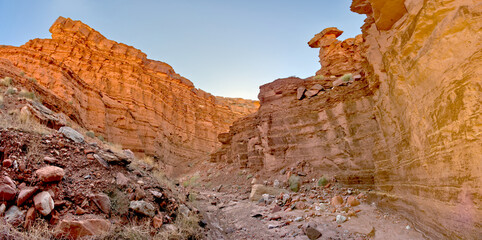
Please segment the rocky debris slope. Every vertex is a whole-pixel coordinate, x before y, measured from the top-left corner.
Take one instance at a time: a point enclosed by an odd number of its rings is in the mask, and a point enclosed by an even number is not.
[[[37,220],[44,220],[54,227],[56,236],[62,236],[75,239],[89,235],[98,235],[107,234],[117,226],[129,224],[136,220],[141,221],[150,221],[154,218],[161,219],[161,225],[172,223],[176,217],[178,208],[182,201],[173,197],[171,192],[163,186],[147,171],[141,167],[135,169],[130,160],[124,153],[115,153],[87,143],[77,143],[69,139],[59,132],[47,135],[42,135],[14,130],[0,129],[0,159],[2,163],[0,185],[0,209],[4,210],[0,214],[7,223],[27,229]]]
[[[375,184],[381,195],[388,196],[387,206],[397,209],[435,239],[479,239],[482,231],[482,146],[481,82],[482,70],[482,3],[474,0],[449,1],[429,0],[403,1],[361,0],[352,2],[352,11],[368,15],[362,30],[365,41],[362,53],[368,63],[365,69],[370,88],[376,89],[374,97],[374,109],[387,151],[373,163],[376,167]]]
[[[44,100],[55,106],[79,124],[112,142],[116,142],[136,152],[159,156],[161,160],[176,166],[188,159],[196,159],[213,151],[218,145],[216,138],[220,132],[225,132],[235,119],[252,112],[257,108],[257,101],[217,98],[195,87],[189,80],[174,72],[171,66],[165,63],[148,59],[146,54],[135,48],[107,39],[98,32],[81,22],[59,17],[50,29],[53,39],[34,39],[20,47],[3,46],[0,50],[0,72],[10,73],[1,77],[8,76],[22,80],[25,75],[43,90],[41,93],[48,92]]]

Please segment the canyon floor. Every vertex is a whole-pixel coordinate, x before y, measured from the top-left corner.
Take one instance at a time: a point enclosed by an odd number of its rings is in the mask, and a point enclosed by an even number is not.
[[[199,210],[206,225],[206,239],[345,239],[427,239],[423,234],[415,228],[409,221],[393,211],[381,210],[378,206],[378,200],[374,198],[371,190],[360,190],[352,188],[345,188],[334,182],[329,182],[324,186],[318,186],[318,179],[302,183],[299,192],[290,191],[289,186],[280,175],[279,180],[259,180],[259,175],[254,176],[247,171],[223,166],[224,171],[213,171],[217,166],[206,164],[200,172],[196,172],[181,179],[188,192],[193,205]]]

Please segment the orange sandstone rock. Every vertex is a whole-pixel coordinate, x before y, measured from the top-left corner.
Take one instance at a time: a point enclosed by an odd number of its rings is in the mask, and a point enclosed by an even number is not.
[[[130,46],[107,39],[98,32],[79,21],[59,17],[51,27],[52,39],[34,39],[19,47],[0,47],[0,74],[8,76],[14,76],[15,80],[31,85],[41,92],[44,102],[54,110],[59,110],[79,124],[112,142],[116,142],[135,152],[155,155],[166,164],[182,168],[188,159],[198,159],[214,150],[218,145],[217,134],[225,132],[234,120],[256,110],[258,105],[257,101],[239,99],[219,98],[194,87],[193,83],[176,73],[169,65],[163,62],[147,59],[146,54]],[[28,76],[36,78],[38,84],[30,83],[18,73],[22,71]]]

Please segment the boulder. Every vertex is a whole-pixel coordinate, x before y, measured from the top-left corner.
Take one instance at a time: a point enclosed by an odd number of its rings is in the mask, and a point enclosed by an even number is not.
[[[305,96],[309,98],[316,96],[319,92],[321,90],[317,90],[311,89],[309,91],[308,89],[305,93]]]
[[[309,223],[305,225],[303,229],[304,234],[309,238],[307,239],[314,240],[320,238],[322,235],[322,233],[317,229],[315,224],[313,223]]]
[[[116,175],[116,184],[120,186],[127,186],[127,185],[129,181],[129,180],[125,175],[120,172],[119,171]]]
[[[143,200],[139,200],[141,201],[131,201],[128,207],[136,213],[147,216],[152,217],[154,217],[155,213],[155,207],[150,203]]]
[[[34,204],[36,209],[44,216],[45,216],[49,215],[54,208],[54,202],[49,192],[45,191],[38,193],[34,198]]]
[[[4,177],[0,177],[0,201],[10,201],[14,199],[16,195],[17,191],[15,183],[7,176],[2,176]]]
[[[17,198],[17,206],[20,206],[33,196],[38,190],[38,187],[36,186],[34,187],[25,187],[21,189]]]
[[[46,166],[39,169],[35,172],[41,181],[46,182],[54,182],[61,181],[65,173],[63,169],[59,167],[53,166]]]
[[[28,229],[33,224],[35,220],[37,215],[35,207],[30,207],[27,211],[25,218],[24,224],[23,225],[25,229]]]
[[[96,218],[91,218],[89,219],[78,220],[74,219],[64,219],[60,221],[55,230],[57,238],[80,239],[89,236],[98,236],[106,233],[111,229],[111,224],[108,220],[104,219]]]
[[[80,143],[84,142],[84,136],[75,130],[69,127],[64,127],[66,126],[59,128],[59,132],[60,132],[66,137],[70,139],[75,142]]]
[[[262,198],[263,194],[275,195],[275,196],[280,194],[282,192],[286,192],[285,190],[277,188],[266,186],[262,184],[253,184],[252,187],[249,199],[252,201],[257,201]]]
[[[306,90],[307,89],[303,86],[299,87],[298,86],[297,93],[297,99],[300,100],[302,99]]]
[[[107,214],[109,214],[111,210],[111,202],[109,197],[105,194],[101,193],[102,194],[96,194],[92,196],[91,197],[92,201],[96,204],[101,211]]]
[[[4,160],[3,161],[2,166],[5,168],[10,168],[8,167],[12,166],[13,162],[11,159],[6,159]]]
[[[353,196],[349,196],[347,199],[347,204],[353,207],[356,206],[357,206],[361,203],[356,199],[357,198]]]
[[[336,206],[342,205],[344,202],[342,197],[338,195],[334,196],[331,200],[331,205]]]

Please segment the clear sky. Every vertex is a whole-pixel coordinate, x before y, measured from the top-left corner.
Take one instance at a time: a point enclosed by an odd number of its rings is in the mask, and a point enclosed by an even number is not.
[[[312,76],[320,67],[318,60],[318,49],[312,49],[306,44],[314,35],[325,28],[334,26],[344,31],[341,39],[349,38],[361,33],[359,29],[366,17],[349,11],[351,0],[186,0],[173,0],[169,1],[155,0],[43,0],[0,0],[0,44],[18,46],[34,38],[50,38],[49,28],[59,16],[67,17],[84,22],[108,38],[138,48],[147,54],[148,58],[162,61],[171,65],[176,72],[189,79],[199,88],[218,96],[237,97],[256,99],[259,91],[259,86],[279,78],[291,76],[305,77]]]

